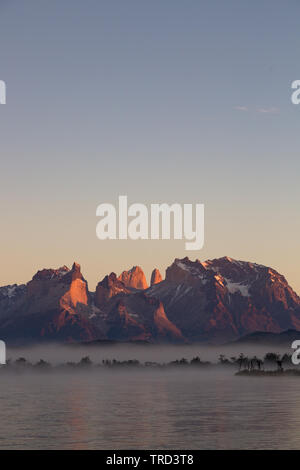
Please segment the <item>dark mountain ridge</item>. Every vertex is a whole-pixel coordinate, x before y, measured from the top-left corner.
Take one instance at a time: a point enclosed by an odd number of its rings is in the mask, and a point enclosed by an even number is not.
[[[0,287],[0,338],[14,344],[42,341],[83,342],[102,340],[107,341],[144,341],[152,343],[171,342],[199,342],[220,344],[232,341],[255,332],[280,333],[286,330],[300,330],[300,300],[283,276],[271,268],[257,264],[224,257],[203,262],[191,261],[187,258],[177,259],[167,269],[164,281],[157,269],[153,271],[149,288],[142,269],[136,266],[118,276],[112,273],[99,282],[95,292],[90,292],[78,264],[74,263],[71,270],[65,266],[58,269],[44,269],[37,272],[27,284]]]

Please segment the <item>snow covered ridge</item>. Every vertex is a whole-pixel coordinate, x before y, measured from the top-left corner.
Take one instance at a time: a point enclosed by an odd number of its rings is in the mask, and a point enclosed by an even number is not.
[[[1,287],[0,288],[0,297],[4,297],[11,298],[15,297],[19,293],[24,291],[26,287],[23,283],[22,285],[12,284],[14,285],[9,285]]]
[[[274,270],[265,266],[255,263],[243,261],[238,261],[228,257],[224,257],[219,259],[209,260],[201,263],[198,259],[194,262],[187,258],[181,259],[175,259],[173,266],[175,266],[185,272],[185,278],[190,276],[195,279],[199,280],[203,285],[213,275],[216,282],[221,286],[227,289],[229,294],[234,294],[238,293],[244,297],[250,297],[250,287],[259,279],[266,276],[272,283],[276,282],[280,284],[286,284],[286,279]]]
[[[68,273],[70,272],[70,269],[66,266],[65,265],[57,269],[44,269],[37,271],[37,273],[33,276],[33,280],[37,279],[50,280],[54,278],[56,278],[60,279]]]
[[[61,267],[57,270],[55,270],[55,273],[53,273],[52,277],[56,276],[60,278],[62,277],[70,271],[68,267],[64,265],[65,266]]]
[[[175,259],[174,264],[186,271],[192,274],[199,274],[199,272],[204,270],[208,272],[212,271],[219,274],[226,269],[233,272],[243,272],[245,273],[251,271],[255,273],[258,273],[262,271],[268,271],[271,275],[278,274],[276,271],[263,265],[258,264],[245,261],[240,261],[227,257],[220,258],[212,260],[207,260],[203,262],[197,259],[196,261],[190,261],[187,257],[183,259]]]
[[[19,343],[51,341],[74,342],[101,340],[167,342],[204,342],[222,344],[254,331],[276,332],[291,329],[300,330],[300,299],[287,282],[284,277],[271,268],[244,261],[237,261],[227,257],[200,262],[185,257],[174,261],[166,270],[165,280],[159,275],[156,283],[148,287],[142,268],[138,266],[122,273],[119,277],[114,273],[105,276],[97,285],[95,293],[88,291],[88,285],[81,273],[80,264],[74,263],[71,269],[64,266],[57,269],[40,269],[25,286],[10,285],[0,288],[0,335],[6,342]]]

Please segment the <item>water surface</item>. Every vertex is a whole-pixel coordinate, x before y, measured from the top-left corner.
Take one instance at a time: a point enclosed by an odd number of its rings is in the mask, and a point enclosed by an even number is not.
[[[0,374],[0,449],[205,449],[300,449],[300,410],[299,377],[234,377],[233,371],[217,372],[183,370],[167,371],[134,370],[108,371],[100,370],[96,372],[49,373],[35,374]]]

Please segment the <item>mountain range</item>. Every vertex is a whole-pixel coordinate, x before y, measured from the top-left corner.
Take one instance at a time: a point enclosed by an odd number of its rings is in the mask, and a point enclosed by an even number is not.
[[[97,285],[95,292],[90,292],[79,264],[74,263],[71,269],[65,266],[58,269],[44,269],[37,272],[27,284],[0,287],[0,338],[11,344],[34,343],[44,341],[75,342],[100,340],[185,343],[198,342],[218,344],[234,341],[253,332],[281,333],[286,330],[300,330],[300,299],[283,276],[271,268],[251,262],[239,261],[226,257],[203,262],[186,258],[176,260],[167,268],[164,280],[157,269],[153,270],[149,287],[142,268],[136,266],[118,276],[114,273],[107,275]]]

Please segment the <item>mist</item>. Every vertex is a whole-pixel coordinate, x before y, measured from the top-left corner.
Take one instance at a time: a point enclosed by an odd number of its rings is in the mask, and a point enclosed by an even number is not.
[[[250,357],[255,355],[262,358],[268,352],[274,352],[280,354],[291,353],[292,349],[285,346],[259,345],[255,344],[212,346],[198,344],[186,345],[142,345],[125,343],[109,345],[84,345],[72,344],[68,345],[56,344],[52,343],[27,347],[7,347],[7,359],[15,360],[22,357],[33,363],[42,359],[49,362],[54,365],[69,362],[76,362],[80,361],[82,357],[89,356],[92,362],[96,363],[100,363],[104,360],[110,360],[115,359],[119,361],[124,361],[136,359],[142,363],[148,361],[161,363],[166,363],[183,358],[190,360],[194,357],[199,356],[201,360],[216,363],[221,354],[229,358],[236,357],[241,353]]]

